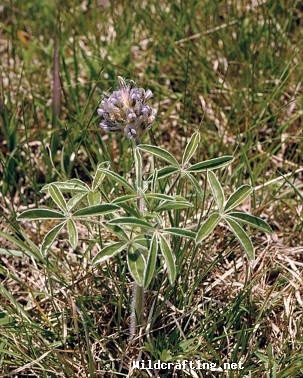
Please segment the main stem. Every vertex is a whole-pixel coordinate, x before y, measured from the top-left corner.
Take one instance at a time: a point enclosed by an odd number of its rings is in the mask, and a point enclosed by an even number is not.
[[[143,320],[144,296],[144,287],[134,283],[133,287],[131,309],[130,334],[130,342],[136,335],[138,326],[142,324]],[[143,191],[143,182],[142,177],[143,167],[142,156],[141,151],[137,148],[137,144],[138,143],[134,142],[133,147],[135,166],[135,174],[136,186],[138,202],[138,206],[140,214],[143,214],[145,210],[145,204],[144,199],[142,195]]]

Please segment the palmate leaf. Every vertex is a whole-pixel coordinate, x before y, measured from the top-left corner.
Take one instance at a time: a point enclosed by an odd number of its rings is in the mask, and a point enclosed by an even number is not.
[[[89,187],[83,182],[80,180],[75,178],[70,180],[61,182],[59,181],[48,184],[43,186],[43,187],[40,192],[48,192],[50,186],[52,185],[56,185],[57,189],[58,187],[62,193],[66,192],[71,193],[86,193],[89,191]]]
[[[172,175],[180,171],[178,167],[171,166],[167,166],[162,168],[157,171],[157,178],[160,179],[167,178]]]
[[[184,153],[182,157],[182,166],[185,167],[188,163],[191,158],[197,149],[198,146],[200,141],[200,134],[197,132],[191,136],[191,137],[185,149]]]
[[[100,192],[98,191],[92,192],[94,191],[90,191],[87,196],[88,201],[91,206],[99,205],[101,201],[102,197]]]
[[[175,197],[173,196],[168,195],[160,193],[148,193],[144,195],[144,199],[145,198],[149,200],[151,199],[154,200],[160,200],[171,201],[175,201]]]
[[[242,246],[247,255],[250,260],[254,260],[255,258],[254,248],[250,238],[244,229],[232,218],[227,215],[226,214],[225,219],[225,220],[229,227]]]
[[[229,211],[228,216],[232,218],[236,221],[244,223],[252,226],[264,232],[271,234],[272,230],[268,223],[263,220],[259,217],[241,212],[230,212]]]
[[[49,220],[56,219],[60,220],[65,218],[65,215],[58,211],[47,209],[28,209],[30,210],[26,210],[17,217],[17,220]]]
[[[220,157],[204,161],[205,162],[200,162],[193,165],[186,169],[187,172],[198,173],[198,172],[202,172],[208,170],[218,169],[230,164],[234,159],[234,157],[232,156],[223,156],[221,157]]]
[[[70,212],[83,198],[87,196],[87,195],[86,191],[85,193],[81,192],[81,193],[76,194],[71,198],[67,201],[67,207]]]
[[[202,225],[198,231],[196,237],[196,243],[198,244],[208,236],[214,229],[217,226],[221,219],[221,215],[217,213],[212,213]]]
[[[69,242],[73,249],[74,249],[77,247],[78,243],[78,231],[76,227],[75,223],[72,219],[68,219],[66,223],[67,223],[67,227],[68,231]]]
[[[240,187],[230,196],[230,197],[227,201],[224,210],[226,212],[234,208],[244,201],[251,193],[253,189],[252,188],[250,185],[244,185]]]
[[[116,218],[109,221],[108,220],[108,224],[112,224],[123,225],[134,227],[145,227],[153,230],[154,226],[143,220],[135,217],[119,217],[121,218]]]
[[[127,252],[127,261],[129,270],[131,274],[137,285],[142,286],[144,285],[144,281],[146,268],[146,261],[143,254],[143,250],[139,248],[135,248],[131,245]]]
[[[127,244],[123,241],[124,242],[116,242],[105,247],[99,252],[98,251],[97,255],[93,258],[92,263],[94,265],[101,263],[112,257],[127,248]]]
[[[185,201],[179,201],[175,200],[174,202],[170,201],[165,201],[167,202],[162,203],[155,208],[155,211],[160,212],[166,210],[175,210],[187,208],[192,207],[194,206],[190,202],[183,200]]]
[[[74,212],[73,215],[74,218],[80,218],[85,217],[98,216],[110,213],[120,208],[116,205],[112,204],[98,204],[100,205],[95,205],[82,208]]]
[[[61,211],[66,212],[68,212],[67,204],[60,189],[55,185],[57,184],[52,184],[48,187],[48,191],[50,195],[53,200],[61,210]]]
[[[67,221],[64,221],[59,224],[51,229],[45,236],[42,242],[41,247],[41,254],[45,256],[56,238],[61,231],[64,226],[65,226],[66,222]]]
[[[165,228],[161,231],[163,231],[163,233],[167,233],[173,235],[181,237],[185,237],[188,238],[193,239],[196,237],[196,233],[192,231],[182,228],[175,227],[171,227],[169,228]]]
[[[160,250],[164,258],[166,265],[168,273],[168,277],[171,284],[172,286],[176,278],[176,269],[175,256],[172,251],[170,246],[167,241],[163,235],[159,234],[158,237]]]
[[[136,148],[140,148],[138,149],[148,152],[157,157],[169,163],[175,167],[178,167],[179,169],[179,164],[175,157],[172,154],[165,150],[159,147],[145,144],[141,144]]]
[[[222,212],[225,200],[224,194],[223,190],[219,181],[215,175],[212,171],[208,171],[207,175],[208,179],[214,198],[219,210],[219,212]]]
[[[106,162],[100,163],[97,168],[95,172],[95,173],[92,184],[92,191],[94,192],[99,188],[103,181],[105,177],[105,173],[101,171],[103,170],[101,169],[108,169],[110,166],[110,164],[107,160]]]
[[[138,194],[129,194],[131,195],[126,195],[120,196],[116,198],[111,201],[112,204],[121,204],[125,202],[136,200],[138,196],[136,195]]]
[[[108,177],[114,181],[118,182],[120,184],[127,190],[131,193],[134,194],[136,194],[136,192],[135,188],[131,185],[122,177],[116,173],[108,169],[102,168],[100,168],[100,171],[106,175]]]
[[[147,258],[146,269],[144,273],[144,286],[146,289],[149,285],[154,275],[156,265],[158,249],[158,243],[157,236],[154,234],[151,240]]]

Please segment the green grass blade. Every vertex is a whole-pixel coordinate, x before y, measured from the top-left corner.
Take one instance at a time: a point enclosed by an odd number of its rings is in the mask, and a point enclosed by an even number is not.
[[[200,200],[200,201],[204,201],[204,198],[205,196],[201,188],[201,186],[197,179],[193,176],[194,175],[188,172],[185,172],[185,174],[188,179],[192,184]]]

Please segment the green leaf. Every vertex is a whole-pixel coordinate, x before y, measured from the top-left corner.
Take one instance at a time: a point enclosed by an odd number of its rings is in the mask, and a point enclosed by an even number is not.
[[[60,219],[64,219],[65,215],[60,212],[54,210],[44,209],[28,209],[30,210],[26,210],[17,217],[17,220],[43,220]]]
[[[127,243],[129,240],[129,238],[127,234],[123,229],[123,228],[118,225],[113,225],[106,223],[104,223],[103,226],[104,227],[110,232],[117,236],[120,240],[125,240]]]
[[[219,212],[222,212],[225,200],[224,193],[220,183],[215,175],[212,171],[208,171],[207,174],[208,179],[214,198],[219,210]]]
[[[87,195],[87,192],[83,193],[83,192],[76,194],[71,198],[70,199],[67,203],[67,207],[69,211],[70,211]]]
[[[67,222],[67,226],[68,232],[69,242],[72,248],[74,249],[77,247],[78,243],[78,232],[75,223],[72,219],[68,219]]]
[[[195,238],[196,234],[195,232],[183,228],[171,227],[169,228],[164,228],[162,231],[166,233],[168,233],[177,236],[181,237],[185,237],[193,239]]]
[[[252,187],[248,185],[244,185],[240,187],[230,196],[230,197],[227,201],[227,202],[224,209],[225,211],[226,212],[234,208],[244,201],[251,193],[253,189],[252,188]]]
[[[138,249],[139,248],[136,249],[131,246],[127,252],[127,261],[130,273],[135,281],[139,286],[143,286],[146,267],[146,263],[142,250]]]
[[[69,212],[68,211],[67,205],[62,193],[58,187],[57,188],[56,184],[51,184],[48,189],[48,191],[50,195],[53,200],[61,210],[61,211],[65,212]]]
[[[187,201],[176,201],[174,202],[168,201],[159,205],[155,208],[155,211],[160,212],[166,210],[175,210],[187,208],[192,207],[194,206],[189,202]]]
[[[225,220],[231,230],[240,243],[244,249],[247,255],[250,260],[254,260],[255,258],[254,248],[250,238],[246,232],[235,220],[228,216],[225,216]]]
[[[42,255],[46,255],[49,249],[58,235],[61,231],[64,226],[65,226],[66,222],[64,221],[53,228],[46,234],[42,242],[41,247],[41,251]]]
[[[92,263],[94,265],[101,263],[107,260],[117,254],[123,250],[127,248],[127,244],[124,242],[116,242],[112,244],[105,247],[99,252],[98,251],[97,255],[93,258]]]
[[[137,194],[129,194],[131,195],[126,195],[118,197],[111,201],[112,204],[121,204],[125,202],[129,202],[128,201],[137,199]]]
[[[192,136],[185,149],[182,159],[182,167],[185,167],[188,163],[191,158],[195,152],[197,148],[200,141],[200,134],[197,132],[192,135]]]
[[[147,259],[146,269],[144,275],[144,286],[146,289],[149,285],[154,275],[156,265],[158,248],[158,241],[156,235],[153,235],[152,240],[151,240],[149,249]]]
[[[96,205],[85,207],[76,211],[73,213],[73,217],[78,217],[76,218],[83,217],[94,216],[98,216],[112,212],[119,209],[120,208],[116,205],[110,204],[99,204],[101,205]]]
[[[175,256],[172,251],[164,236],[160,234],[159,235],[159,246],[162,254],[165,260],[166,265],[168,273],[169,280],[171,284],[172,286],[176,278],[176,271]]]
[[[136,194],[136,192],[135,188],[131,185],[122,177],[116,173],[108,169],[100,168],[101,171],[107,176],[113,180],[119,183],[132,194]]]
[[[108,169],[110,165],[110,163],[108,162],[104,162],[100,164],[99,164],[97,168],[93,179],[92,186],[92,191],[95,192],[99,188],[103,181],[105,177],[105,173],[101,170],[104,169]]]
[[[176,173],[177,172],[179,172],[179,168],[171,166],[166,166],[168,167],[164,167],[160,169],[159,169],[157,173],[158,179],[161,179],[166,178]]]
[[[232,156],[223,156],[221,157],[220,157],[201,162],[195,164],[186,169],[187,172],[194,172],[196,173],[201,172],[207,170],[211,170],[221,168],[225,166],[230,164],[234,159],[234,157]]]
[[[202,225],[198,231],[196,237],[196,243],[198,244],[208,236],[215,228],[218,224],[220,222],[221,218],[220,214],[216,213],[212,213]]]
[[[144,195],[145,198],[149,200],[162,200],[171,201],[175,201],[175,197],[164,194],[158,193],[148,193]]]
[[[179,167],[179,164],[175,157],[170,153],[164,149],[163,149],[159,147],[146,144],[141,144],[136,148],[140,148],[139,149],[150,153],[155,156],[159,157],[161,159],[171,164],[176,167]]]
[[[89,204],[92,206],[94,206],[100,204],[101,200],[101,193],[97,191],[93,192],[94,191],[90,191],[87,196]]]
[[[272,232],[270,225],[259,217],[241,212],[232,212],[228,213],[228,216],[236,220],[255,227],[256,228],[264,232],[271,234]]]
[[[155,228],[152,225],[145,221],[141,219],[133,217],[119,217],[121,218],[116,218],[109,221],[108,220],[108,224],[112,224],[125,225],[135,227],[145,227],[151,229]]]
[[[56,186],[61,192],[78,193],[87,193],[89,190],[89,188],[85,183],[78,179],[73,179],[63,182],[54,182],[50,184],[45,185],[41,190],[41,192],[48,192],[51,185],[56,185]]]

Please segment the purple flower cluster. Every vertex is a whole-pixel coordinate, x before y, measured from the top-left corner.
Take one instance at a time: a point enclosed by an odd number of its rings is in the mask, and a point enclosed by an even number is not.
[[[155,120],[157,112],[156,110],[147,105],[147,101],[152,97],[152,92],[153,91],[135,87],[135,83],[132,81],[126,84],[124,80],[119,76],[119,89],[110,94],[105,94],[97,111],[99,115],[103,118],[100,125],[103,130],[108,132],[117,131],[123,132],[129,138],[138,141],[143,132],[151,126]]]

